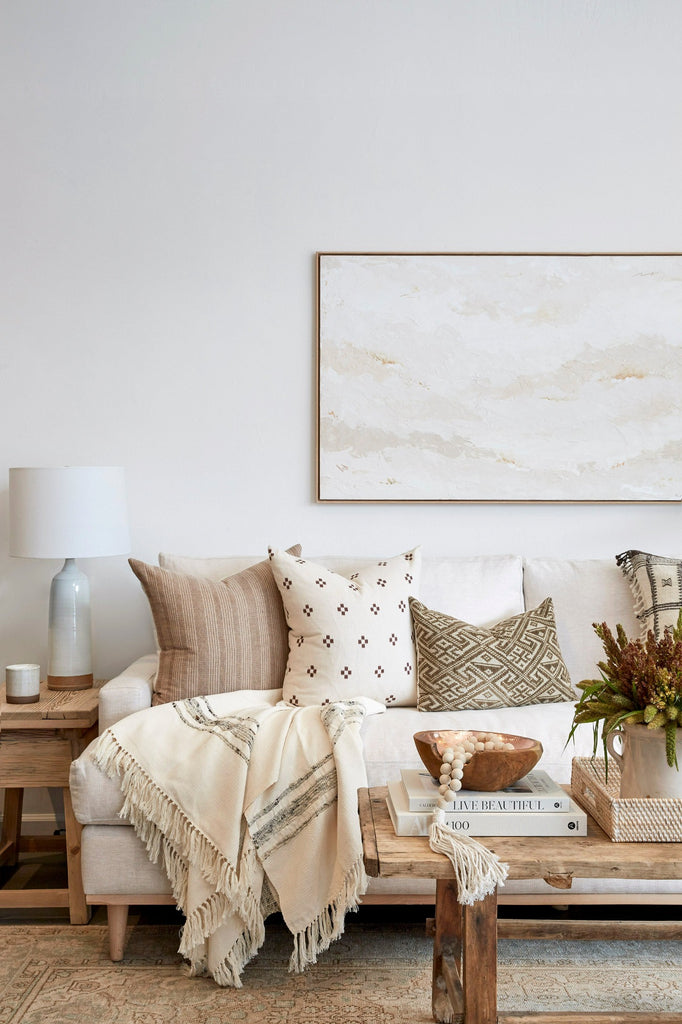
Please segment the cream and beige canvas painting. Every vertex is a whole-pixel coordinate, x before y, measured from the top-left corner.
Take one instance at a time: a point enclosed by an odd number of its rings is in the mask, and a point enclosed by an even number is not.
[[[340,254],[318,254],[318,332],[319,350],[318,499],[325,501],[678,501],[682,493],[682,255]]]

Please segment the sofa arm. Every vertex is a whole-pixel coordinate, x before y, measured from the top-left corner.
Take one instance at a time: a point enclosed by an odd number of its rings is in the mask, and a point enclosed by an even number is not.
[[[99,729],[100,733],[128,715],[151,706],[154,681],[158,666],[158,654],[151,654],[139,658],[121,673],[104,684],[100,690],[99,703]]]

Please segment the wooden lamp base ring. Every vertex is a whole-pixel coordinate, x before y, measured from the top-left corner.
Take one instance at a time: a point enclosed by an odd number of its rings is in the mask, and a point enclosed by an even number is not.
[[[47,685],[49,690],[68,691],[74,691],[87,689],[93,687],[93,674],[89,673],[84,675],[74,676],[47,676]]]

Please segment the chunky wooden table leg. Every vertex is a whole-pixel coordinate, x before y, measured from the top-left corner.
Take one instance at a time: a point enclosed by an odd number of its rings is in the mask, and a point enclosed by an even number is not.
[[[81,839],[82,827],[75,817],[72,806],[69,787],[63,788],[64,803],[69,902],[70,920],[71,924],[87,924],[90,918],[90,909],[86,902],[82,879],[81,854]]]
[[[469,906],[462,906],[462,981],[465,1024],[496,1024],[497,1018],[497,890],[489,896]]]
[[[6,788],[5,792],[2,831],[0,842],[0,864],[16,865],[18,857],[21,832],[23,797],[23,788]]]
[[[442,1024],[457,1024],[463,1020],[463,1010],[462,989],[459,973],[461,956],[462,920],[461,908],[457,898],[457,887],[454,879],[438,879],[436,884],[435,924],[433,958],[432,995],[432,1009],[434,1020]]]

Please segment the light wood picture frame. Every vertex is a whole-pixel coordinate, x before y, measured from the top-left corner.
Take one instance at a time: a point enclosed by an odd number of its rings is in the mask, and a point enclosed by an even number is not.
[[[682,253],[317,253],[317,500],[322,502],[387,501],[414,502],[603,502],[680,501],[682,485]]]

